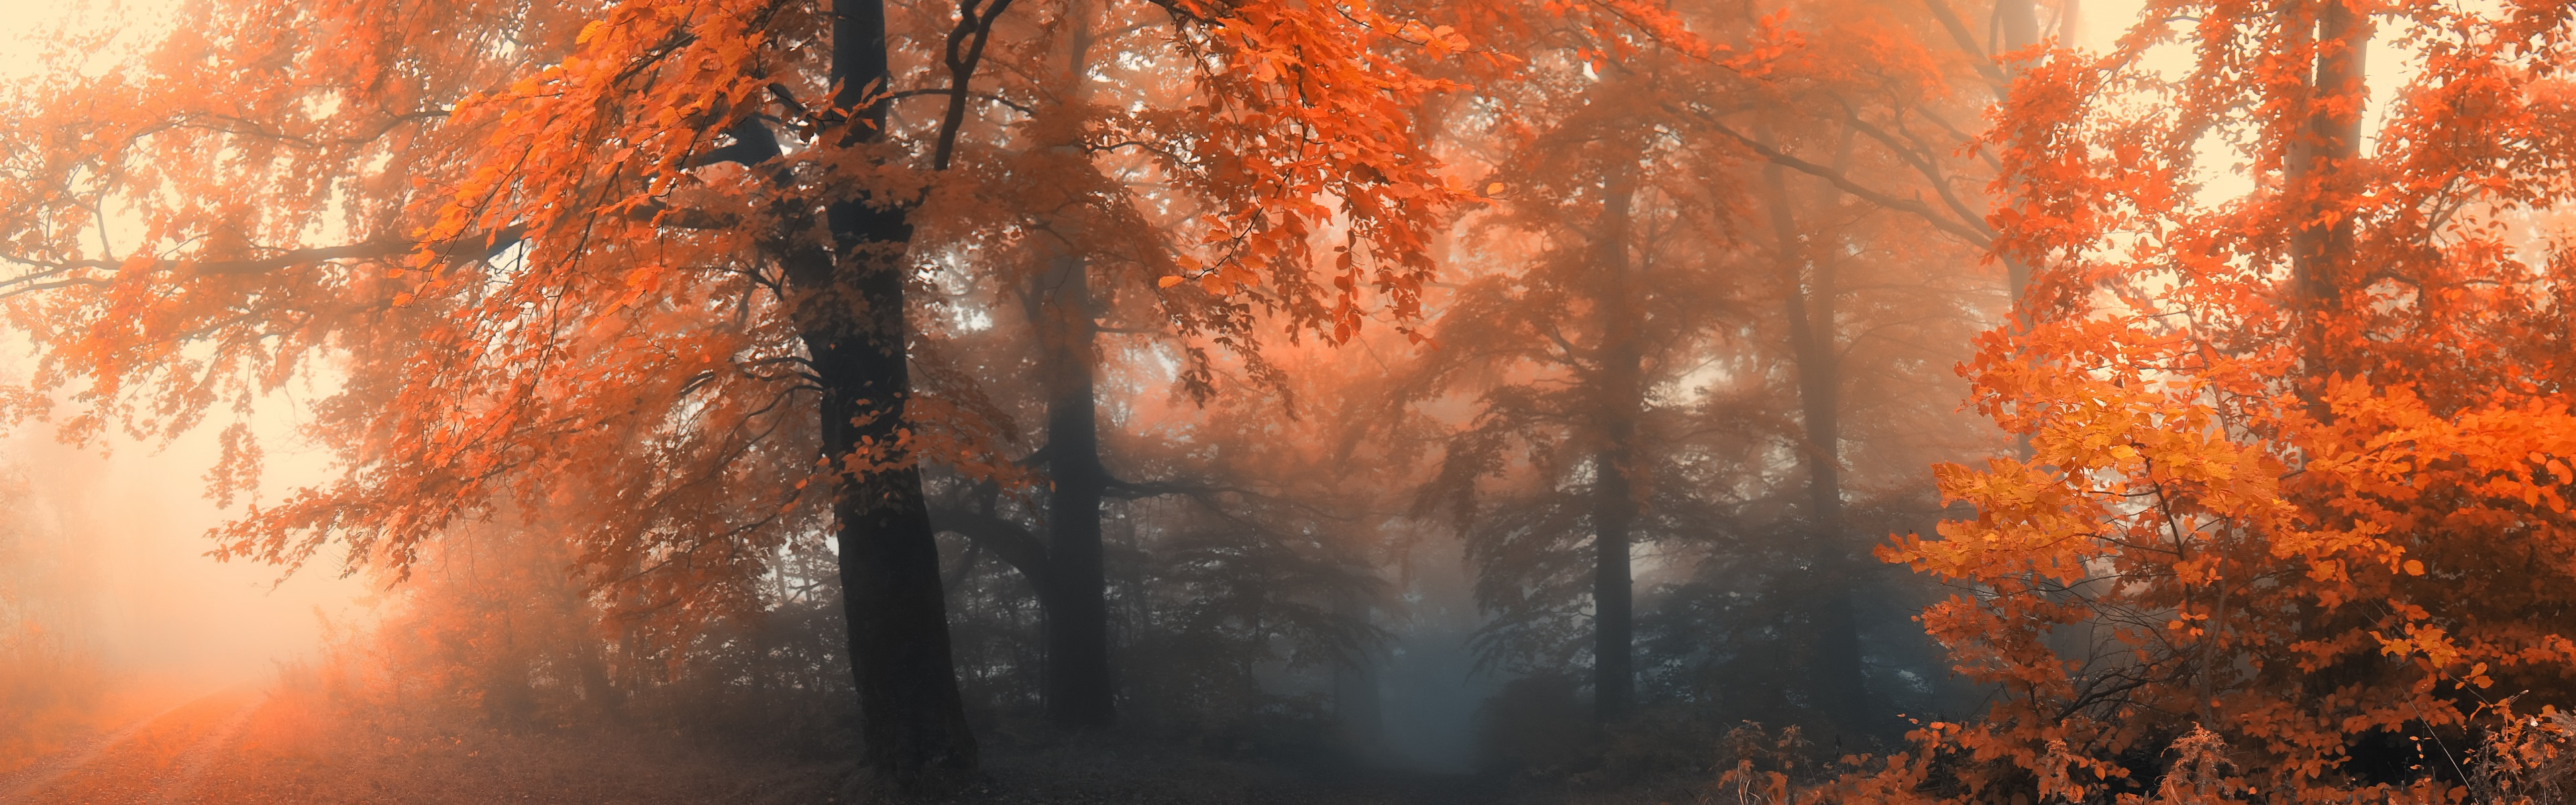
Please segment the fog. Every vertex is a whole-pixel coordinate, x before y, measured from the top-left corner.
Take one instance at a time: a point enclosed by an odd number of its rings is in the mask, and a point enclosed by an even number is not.
[[[2012,0],[1771,0],[1749,3],[583,1],[567,4],[209,0],[1,4],[0,203],[0,803],[971,802],[1620,803],[2492,802],[2570,767],[2576,723],[2512,714],[2576,704],[2563,579],[2534,568],[2576,546],[2567,391],[2576,251],[2559,211],[2575,157],[2555,153],[2571,22],[2326,2],[2263,6]]]
[[[326,618],[350,627],[364,626],[369,587],[362,578],[341,578],[330,564],[289,575],[285,569],[254,562],[218,562],[206,556],[212,546],[206,534],[233,515],[205,498],[202,468],[214,462],[213,434],[194,434],[167,446],[117,438],[94,450],[65,446],[43,427],[21,428],[4,443],[16,471],[25,478],[34,505],[22,526],[35,542],[63,552],[62,570],[78,593],[63,605],[78,621],[72,634],[97,648],[101,660],[116,670],[188,678],[209,687],[260,680],[282,662],[314,653]],[[282,483],[319,472],[319,463],[272,455],[273,478]]]
[[[278,685],[280,670],[311,662],[326,650],[325,635],[369,628],[375,596],[361,578],[344,578],[329,565],[294,573],[262,562],[215,562],[208,534],[244,509],[219,507],[206,496],[205,472],[217,454],[213,433],[190,434],[165,444],[112,435],[79,448],[63,443],[49,424],[30,422],[13,429],[0,444],[7,457],[0,471],[8,509],[0,531],[0,611],[10,632],[0,684],[12,716],[0,722],[0,770],[10,801],[79,767],[68,760],[113,747],[136,749],[154,745],[136,730],[155,724],[202,731],[232,722],[201,722],[195,710],[263,697]],[[269,459],[274,479],[285,482],[314,477],[321,465],[312,455],[281,450]]]

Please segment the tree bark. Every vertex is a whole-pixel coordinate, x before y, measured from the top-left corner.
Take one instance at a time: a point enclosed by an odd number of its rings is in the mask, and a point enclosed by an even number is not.
[[[2372,23],[2341,0],[2317,0],[2314,7],[2293,6],[2288,13],[2294,48],[2311,34],[2317,51],[2310,90],[2310,112],[2305,125],[2294,130],[2285,155],[2285,190],[2291,199],[2293,220],[2301,222],[2291,237],[2293,310],[2299,315],[2299,345],[2305,379],[2300,392],[2319,421],[2330,421],[2331,414],[2321,400],[2322,381],[2337,374],[2353,374],[2359,369],[2330,350],[2329,323],[2344,312],[2342,302],[2354,245],[2354,222],[2347,209],[2359,189],[2356,184],[2362,113],[2367,97],[2365,59]]]
[[[1100,508],[1111,480],[1100,455],[1097,415],[1098,311],[1091,293],[1090,263],[1084,242],[1084,196],[1069,194],[1059,202],[1072,213],[1047,219],[1045,232],[1037,234],[1048,261],[1025,299],[1041,348],[1041,382],[1048,404],[1048,471],[1053,484],[1048,510],[1047,650],[1045,677],[1049,720],[1060,727],[1096,730],[1116,721],[1116,682],[1111,662]],[[1062,11],[1067,30],[1065,59],[1055,92],[1065,106],[1078,108],[1089,97],[1087,69],[1094,40],[1088,3],[1068,1]],[[1056,158],[1069,161],[1067,176],[1082,175],[1096,170],[1078,141],[1057,143]]]
[[[1115,684],[1110,664],[1100,508],[1110,480],[1100,457],[1096,407],[1096,321],[1089,290],[1089,262],[1074,243],[1054,248],[1026,301],[1042,349],[1041,384],[1047,396],[1048,435],[1047,462],[1052,484],[1048,509],[1050,594],[1047,598],[1047,712],[1057,726],[1081,729],[1106,727],[1115,722]]]
[[[1812,531],[1808,556],[1809,679],[1818,709],[1840,729],[1854,735],[1867,732],[1867,691],[1852,591],[1857,581],[1842,524],[1843,504],[1839,478],[1839,349],[1836,341],[1836,264],[1830,255],[1811,255],[1802,247],[1782,169],[1774,163],[1764,170],[1785,298],[1788,333],[1796,373],[1804,442],[1800,454],[1808,472],[1808,512]]]
[[[623,691],[613,685],[603,653],[607,649],[598,640],[590,640],[582,643],[576,650],[576,671],[582,687],[582,701],[604,720],[615,721],[622,715]]]
[[[1596,568],[1594,588],[1595,646],[1594,688],[1597,719],[1606,723],[1626,719],[1634,706],[1632,530],[1638,511],[1634,478],[1634,441],[1643,401],[1641,311],[1628,257],[1635,180],[1633,167],[1615,167],[1604,183],[1604,206],[1596,235],[1596,266],[1603,284],[1597,303],[1603,339],[1598,354],[1601,399],[1598,410],[1601,443],[1593,459],[1596,480],[1592,514]]]
[[[863,763],[901,789],[915,790],[950,785],[975,770],[977,748],[966,722],[955,679],[938,557],[918,468],[906,451],[905,401],[909,393],[904,255],[913,230],[900,200],[856,197],[831,203],[824,212],[834,251],[825,259],[787,259],[788,286],[797,295],[795,316],[823,397],[819,405],[822,449],[839,470],[834,506],[839,564],[853,673],[863,718]],[[884,137],[885,100],[861,105],[887,78],[883,0],[844,0],[833,4],[833,105],[849,119],[842,147],[863,146]]]
[[[2001,37],[1999,52],[2017,51],[2035,44],[2039,34],[2034,0],[1998,0],[1994,11],[1996,26]],[[2024,299],[2032,274],[2032,268],[2016,256],[2007,254],[2001,258],[2006,268],[2009,309],[2017,326],[2027,329],[2033,322]],[[2029,438],[2025,435],[2018,440],[2017,449],[2026,460],[2030,454]],[[1998,103],[2005,100],[2006,91],[1997,91]],[[2017,77],[2017,70],[2008,75]]]

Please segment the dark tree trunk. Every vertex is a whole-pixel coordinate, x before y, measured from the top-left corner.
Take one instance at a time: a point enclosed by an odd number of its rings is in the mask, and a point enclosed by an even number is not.
[[[1096,413],[1096,326],[1089,290],[1089,261],[1070,243],[1051,252],[1048,265],[1038,277],[1026,303],[1042,349],[1041,384],[1047,396],[1048,431],[1047,462],[1052,484],[1049,506],[1046,687],[1049,719],[1060,727],[1103,728],[1115,722],[1114,679],[1111,673],[1100,508],[1110,480],[1100,457]]]
[[[819,405],[822,449],[841,469],[834,506],[839,564],[853,673],[863,718],[864,763],[901,789],[944,786],[975,770],[977,753],[956,687],[938,556],[917,467],[903,450],[908,379],[904,256],[912,231],[903,205],[891,198],[837,200],[825,209],[834,254],[786,260],[802,339],[823,394]],[[832,103],[851,119],[842,145],[860,147],[883,136],[886,104],[859,105],[888,75],[883,0],[835,3],[832,76],[840,88]]]
[[[1604,208],[1596,234],[1596,264],[1602,283],[1598,304],[1603,337],[1598,355],[1600,447],[1593,458],[1595,477],[1593,511],[1595,560],[1594,607],[1596,640],[1594,678],[1596,715],[1603,723],[1623,720],[1634,706],[1632,530],[1638,511],[1634,479],[1636,430],[1643,402],[1641,309],[1628,255],[1634,183],[1633,168],[1616,168],[1604,182]]]
[[[2319,0],[2312,6],[2296,3],[2287,10],[2295,44],[2311,35],[2318,51],[2309,90],[2314,107],[2304,128],[2295,130],[2285,158],[2285,185],[2293,204],[2291,219],[2304,222],[2291,234],[2292,308],[2299,316],[2299,344],[2306,380],[2301,389],[2313,414],[2322,422],[2332,418],[2321,397],[2322,381],[2331,376],[2356,374],[2360,367],[2338,357],[2325,332],[2328,321],[2342,313],[2342,296],[2352,257],[2355,234],[2353,216],[2338,213],[2360,189],[2356,183],[2362,109],[2366,97],[2365,56],[2373,25],[2339,0]]]
[[[607,667],[600,655],[601,650],[594,642],[583,646],[577,656],[576,666],[583,692],[582,700],[603,718],[614,718],[619,712],[623,702],[622,692],[611,683]]]
[[[1792,357],[1795,363],[1804,442],[1800,453],[1808,475],[1808,509],[1811,531],[1807,590],[1809,682],[1818,710],[1846,734],[1866,733],[1867,693],[1853,595],[1857,579],[1842,523],[1843,505],[1839,476],[1839,352],[1836,334],[1836,284],[1834,255],[1803,249],[1782,170],[1777,164],[1764,168],[1782,280],[1786,288],[1786,316]]]

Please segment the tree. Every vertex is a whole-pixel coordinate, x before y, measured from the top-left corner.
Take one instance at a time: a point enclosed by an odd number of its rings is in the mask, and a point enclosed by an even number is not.
[[[1178,392],[1206,405],[1229,370],[1256,381],[1246,393],[1277,393],[1287,376],[1268,361],[1264,344],[1247,336],[1260,314],[1340,340],[1360,319],[1336,320],[1327,333],[1315,317],[1331,313],[1313,299],[1272,310],[1161,290],[1186,280],[1169,244],[1132,233],[1194,228],[1205,207],[1243,189],[1226,180],[1226,165],[1212,164],[1213,176],[1173,169],[1169,153],[1193,149],[1196,123],[1164,111],[1194,103],[1190,85],[1153,76],[1175,72],[1160,64],[1139,70],[1105,54],[1152,54],[1166,47],[1167,34],[1133,15],[1166,13],[1147,7],[1077,3],[1064,6],[997,74],[996,91],[1012,96],[1031,122],[1001,146],[988,180],[1000,221],[981,253],[994,280],[954,297],[950,304],[1017,309],[1027,328],[998,325],[961,350],[1005,350],[988,342],[1000,332],[1017,336],[1034,356],[1026,360],[982,351],[980,371],[951,373],[1005,410],[1019,408],[1012,390],[988,390],[983,382],[1027,374],[1036,378],[1034,421],[1020,423],[1022,430],[1044,434],[1044,441],[1016,459],[1044,479],[1039,508],[1013,516],[991,506],[994,490],[961,476],[963,499],[935,509],[940,526],[968,535],[1019,571],[1034,589],[1046,623],[1046,707],[1056,725],[1079,728],[1105,727],[1117,717],[1101,521],[1115,502],[1191,490],[1192,486],[1116,473],[1115,434],[1103,434],[1099,407],[1147,388],[1116,383],[1120,364],[1176,361],[1191,367],[1177,378]],[[1455,45],[1455,34],[1415,25],[1409,33]],[[1103,344],[1104,326],[1119,343]]]
[[[1353,460],[1316,407],[1372,395],[1348,393],[1343,349],[1398,350],[1405,341],[1389,331],[1354,346],[1266,346],[1262,354],[1293,386],[1268,390],[1247,378],[1203,404],[1184,393],[1150,394],[1169,380],[1171,343],[1124,326],[1099,351],[1099,454],[1117,467],[1092,524],[1102,539],[1106,647],[1119,659],[1114,684],[1120,722],[1134,730],[1202,741],[1270,741],[1315,727],[1323,717],[1314,699],[1258,681],[1255,668],[1286,672],[1292,679],[1361,659],[1377,642],[1366,606],[1378,602],[1378,582],[1365,560],[1371,535],[1374,461]],[[932,485],[940,527],[961,537],[949,578],[960,632],[972,642],[961,650],[961,668],[974,683],[970,703],[1000,718],[1038,708],[1054,720],[1056,681],[1047,677],[1049,639],[1061,613],[1052,609],[1047,529],[1056,490],[1010,491],[952,476]],[[1034,374],[1044,356],[1028,346],[1029,333],[996,320],[979,373],[1003,377]],[[1029,388],[1016,401],[1024,419],[1049,413],[1044,388]],[[1102,314],[1114,324],[1132,320],[1113,306]]]
[[[1487,657],[1531,656],[1550,666],[1573,659],[1572,622],[1588,618],[1596,715],[1605,723],[1624,719],[1634,704],[1632,551],[1638,544],[1673,536],[1695,507],[1676,503],[1641,512],[1641,502],[1690,497],[1687,485],[1658,490],[1656,479],[1677,472],[1673,406],[1656,402],[1649,393],[1679,379],[1716,334],[1712,320],[1731,311],[1725,257],[1688,252],[1726,239],[1684,208],[1710,202],[1713,189],[1685,185],[1696,155],[1660,128],[1652,102],[1661,88],[1652,69],[1628,65],[1596,82],[1584,76],[1588,63],[1551,52],[1516,92],[1488,89],[1496,99],[1544,104],[1552,129],[1531,129],[1519,120],[1499,120],[1504,155],[1493,162],[1518,168],[1498,176],[1510,210],[1482,224],[1492,232],[1485,248],[1526,266],[1482,276],[1458,290],[1441,318],[1437,340],[1458,346],[1425,355],[1401,394],[1416,404],[1463,391],[1478,395],[1472,418],[1448,437],[1437,478],[1421,492],[1426,509],[1448,508],[1467,531],[1469,560],[1477,565],[1479,603],[1500,617],[1481,634]],[[1500,506],[1480,502],[1479,484],[1498,477],[1509,490]]]
[[[1763,163],[1755,186],[1762,210],[1744,228],[1766,232],[1774,272],[1769,292],[1782,313],[1775,334],[1797,420],[1789,445],[1805,481],[1798,509],[1808,533],[1796,592],[1806,619],[1807,684],[1832,728],[1841,734],[1877,733],[1886,721],[1872,718],[1857,601],[1870,586],[1846,511],[1854,505],[1847,475],[1868,472],[1847,457],[1847,443],[1863,442],[1846,422],[1903,421],[1938,427],[1939,413],[1905,409],[1905,402],[1936,393],[1940,382],[1899,368],[1949,360],[1941,349],[1993,309],[1968,264],[1993,242],[1981,180],[1994,161],[1960,125],[1980,105],[1966,91],[1985,84],[2000,92],[2010,67],[1987,55],[1993,50],[2017,51],[2036,38],[2032,3],[2006,1],[1992,7],[2001,41],[1978,42],[1946,1],[1923,3],[1799,3],[1765,16],[1722,21],[1711,28],[1742,31],[1730,50],[1747,53],[1705,80],[1712,90],[1676,98],[1670,105],[1695,131],[1742,148],[1747,162]],[[1881,428],[1866,442],[1872,451],[1901,451],[1933,441]],[[2023,282],[2017,264],[2008,267],[2005,286],[2017,295]],[[1973,436],[1950,444],[1945,452],[1979,449]],[[1874,396],[1849,393],[1869,385],[1883,390]]]
[[[2571,544],[2568,398],[2571,265],[2555,211],[2567,202],[2569,9],[2554,5],[2483,11],[2327,1],[2268,3],[2154,3],[2112,54],[2057,53],[2028,69],[2003,108],[1993,135],[2013,195],[1993,217],[2000,251],[2035,267],[2025,326],[1988,332],[1968,368],[1979,409],[2031,443],[2030,458],[1937,467],[1944,495],[1976,506],[1976,519],[1942,523],[1939,538],[1902,537],[1880,555],[1978,588],[1925,612],[1925,624],[1973,674],[2006,692],[1982,723],[1927,733],[1968,759],[1964,792],[2011,786],[2075,798],[2145,785],[2157,748],[2200,727],[2233,751],[2238,792],[2310,802],[2421,776],[2393,757],[2408,738],[2457,739],[2506,690],[2563,707],[2576,692],[2575,626],[2562,617]],[[2421,71],[2395,87],[2375,133],[2362,127],[2368,88],[2360,60],[2375,30],[2386,30]],[[2189,66],[2162,73],[2140,56],[2166,46],[2191,54]],[[2216,177],[2247,176],[2241,192]]]
[[[1135,700],[1165,730],[1183,729],[1219,739],[1244,742],[1290,737],[1287,727],[1322,728],[1328,711],[1364,702],[1279,690],[1256,671],[1302,675],[1313,687],[1384,646],[1385,632],[1368,615],[1369,604],[1385,603],[1384,583],[1370,560],[1378,523],[1363,473],[1353,471],[1330,435],[1334,424],[1316,402],[1287,417],[1280,400],[1236,393],[1190,415],[1180,400],[1158,406],[1133,402],[1129,421],[1185,433],[1122,449],[1130,466],[1180,481],[1157,484],[1173,494],[1131,500],[1118,508],[1123,544],[1135,553],[1117,585]],[[1301,400],[1330,400],[1345,357],[1313,345],[1273,352]],[[1384,333],[1364,349],[1392,347]]]
[[[328,544],[346,545],[346,566],[406,567],[450,523],[572,487],[598,501],[574,552],[598,584],[647,590],[683,612],[747,607],[746,580],[792,535],[828,530],[837,543],[869,765],[906,786],[952,777],[975,763],[951,674],[935,547],[918,476],[925,459],[1001,475],[991,412],[942,373],[922,279],[1012,223],[983,214],[1010,176],[989,171],[1027,125],[1008,98],[973,88],[988,53],[1012,49],[1003,0],[906,17],[865,1],[841,7],[727,0],[612,3],[501,10],[463,3],[410,7],[210,1],[191,5],[172,36],[120,71],[91,77],[63,67],[14,99],[0,232],[12,321],[36,334],[43,359],[32,388],[74,395],[65,435],[87,440],[111,425],[162,438],[198,427],[212,411],[245,412],[303,381],[326,388],[310,411],[311,432],[339,451],[339,478],[251,508],[220,534],[219,556],[300,565]],[[1416,77],[1398,52],[1453,53],[1464,40],[1357,5],[1180,2],[1120,9],[1151,19],[1162,40],[1143,59],[1179,87],[1172,102],[1077,131],[1094,152],[1134,145],[1207,213],[1160,240],[1171,313],[1194,339],[1245,348],[1259,309],[1321,337],[1344,338],[1371,316],[1403,321],[1430,266],[1423,239],[1458,192],[1415,145],[1406,109],[1440,83]],[[256,490],[260,449],[237,417],[212,480],[218,497]],[[943,105],[936,120],[915,123],[892,109],[916,97]]]
[[[1785,683],[1838,733],[1865,733],[1868,667],[1854,601],[1879,582],[1865,578],[1842,511],[1866,494],[1872,504],[1906,498],[1909,483],[1852,460],[1918,455],[1947,413],[1908,407],[1943,390],[1920,369],[1950,360],[1944,337],[1962,338],[1991,305],[1966,266],[1986,241],[1975,192],[1949,145],[1970,139],[1950,122],[1968,111],[1953,88],[1976,85],[1983,56],[1921,44],[1939,39],[1935,16],[1915,4],[1796,3],[1776,8],[1635,12],[1634,28],[1531,32],[1527,75],[1484,91],[1518,113],[1499,120],[1492,138],[1528,148],[1491,160],[1540,257],[1526,271],[1465,289],[1444,321],[1443,342],[1476,345],[1461,356],[1434,359],[1425,394],[1489,388],[1478,421],[1458,435],[1439,495],[1523,470],[1499,458],[1515,439],[1530,445],[1529,470],[1544,475],[1594,449],[1597,435],[1565,435],[1645,413],[1654,431],[1626,449],[1646,452],[1633,476],[1601,475],[1603,486],[1657,484],[1657,491],[1599,495],[1596,505],[1631,499],[1646,505],[1666,568],[1688,561],[1708,567],[1753,565],[1794,644],[1764,648],[1767,665],[1793,665]],[[1588,529],[1605,545],[1629,518],[1615,505],[1584,513],[1506,506],[1471,531],[1501,625],[1531,638],[1572,600],[1542,579],[1562,570],[1560,529]],[[1653,245],[1633,248],[1654,269],[1628,276],[1607,200],[1597,221],[1565,220],[1571,180],[1610,188],[1625,161],[1635,158]],[[1594,649],[1602,707],[1617,708],[1622,614],[1637,597],[1621,552],[1604,549],[1588,563],[1600,582],[1590,599],[1602,627]],[[1614,370],[1619,343],[1645,350],[1646,376],[1633,383]],[[1622,315],[1610,289],[1638,278],[1642,314]],[[1563,398],[1548,362],[1566,368],[1588,403]],[[1499,255],[1519,246],[1494,227],[1479,247]],[[1694,693],[1741,707],[1761,693]],[[1594,309],[1600,320],[1576,324],[1556,309]],[[1582,266],[1561,262],[1586,240],[1595,244]],[[1845,476],[1870,477],[1877,488],[1850,490]],[[1552,656],[1515,637],[1515,654]],[[1649,331],[1633,340],[1619,332],[1631,320]],[[1668,593],[1698,584],[1684,570]],[[1660,667],[1697,661],[1659,655]],[[1952,237],[1924,238],[1925,223]],[[1794,538],[1777,524],[1799,520]]]

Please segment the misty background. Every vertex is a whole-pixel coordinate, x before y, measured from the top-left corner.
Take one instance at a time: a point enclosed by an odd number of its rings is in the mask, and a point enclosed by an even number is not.
[[[1201,482],[1200,490],[1111,501],[1102,509],[1126,723],[1223,751],[1278,757],[1346,753],[1368,765],[1444,774],[1543,773],[1590,749],[1569,745],[1591,719],[1566,609],[1479,602],[1479,572],[1565,576],[1565,569],[1507,552],[1473,558],[1465,527],[1420,502],[1410,482],[1349,469],[1408,437],[1355,425],[1328,401],[1404,396],[1409,355],[1391,344],[1300,356],[1304,372],[1349,374],[1317,386],[1297,418],[1253,403],[1199,407],[1167,398],[1171,362],[1133,358],[1104,381],[1104,441],[1126,481]],[[586,598],[557,572],[572,562],[541,538],[564,526],[545,510],[515,510],[462,529],[407,580],[344,570],[335,548],[293,573],[260,562],[215,562],[205,535],[262,498],[217,505],[205,492],[223,447],[213,427],[166,444],[109,433],[98,447],[66,447],[47,423],[27,423],[0,440],[0,484],[11,497],[0,552],[18,564],[0,572],[21,614],[40,612],[53,641],[103,679],[161,679],[169,702],[237,685],[276,685],[281,672],[319,688],[416,700],[463,721],[516,732],[597,720],[708,733],[825,757],[849,741],[846,658],[832,656],[838,619],[820,537],[782,544],[753,597],[763,608],[683,624]],[[1724,540],[1641,547],[1636,556],[1641,699],[1670,731],[1644,736],[1640,764],[1685,764],[1746,722],[1803,727],[1828,746],[1858,752],[1891,746],[1913,718],[1966,717],[1982,693],[1951,680],[1940,653],[1909,619],[1941,591],[1892,566],[1861,569],[1852,591],[1867,702],[1825,703],[1812,692],[1810,626],[1789,611],[1803,589],[1785,552],[1797,528],[1776,501],[1677,527]],[[1038,652],[1046,624],[1007,559],[953,529],[941,537],[961,676],[980,733],[1036,736],[1045,702]],[[1938,521],[1923,462],[1888,462],[1852,473],[1884,498],[1856,507],[1849,528],[1863,544]],[[266,449],[262,490],[267,499],[329,476],[328,455],[302,446],[295,400],[272,399],[248,423]],[[1030,525],[1041,507],[957,477],[933,477],[932,497],[947,515]],[[1882,436],[1920,441],[1890,454],[1949,461],[1999,446],[1961,415],[1932,432]],[[1339,453],[1278,459],[1258,454],[1230,478],[1216,447],[1287,439],[1343,443]],[[1924,409],[1949,409],[1959,391],[1947,363],[1967,353],[1966,342],[1920,346],[1947,357],[1915,365]],[[2079,16],[2080,46],[2108,42],[2135,17],[2137,4],[2089,1]],[[1415,394],[1425,416],[1457,426],[1476,416],[1466,390]],[[1264,582],[1308,578],[1354,591],[1334,601],[1265,593]],[[152,4],[91,6],[90,13],[155,19]],[[0,13],[21,19],[55,13],[52,5],[11,1]],[[11,340],[0,373],[21,378],[26,351]],[[1000,340],[1029,337],[1009,322],[966,329]],[[0,80],[32,67],[0,57]],[[1550,523],[1543,504],[1528,505],[1528,523]],[[1675,385],[1717,382],[1714,368]],[[1357,500],[1354,512],[1314,513]]]

